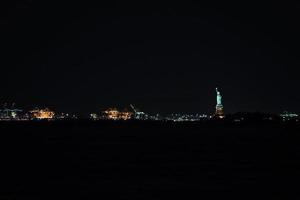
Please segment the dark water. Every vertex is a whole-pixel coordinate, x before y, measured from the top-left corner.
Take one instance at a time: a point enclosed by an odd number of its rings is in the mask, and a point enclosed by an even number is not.
[[[194,123],[188,124],[123,122],[37,122],[9,123],[0,123],[2,166],[4,166],[2,179],[6,184],[1,190],[1,199],[106,199],[211,199],[233,197],[240,199],[264,198],[273,199],[284,199],[297,196],[300,174],[300,146],[299,127],[292,125],[277,125],[255,124],[247,125],[201,124]]]

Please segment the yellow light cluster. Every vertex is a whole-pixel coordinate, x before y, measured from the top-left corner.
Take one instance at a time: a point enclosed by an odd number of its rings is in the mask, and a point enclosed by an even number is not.
[[[108,119],[113,120],[127,120],[131,118],[132,114],[131,112],[126,112],[128,111],[121,112],[114,108],[111,108],[103,112],[107,115],[107,116]]]
[[[42,109],[38,110],[39,109],[31,111],[30,112],[32,113],[34,118],[39,119],[50,119],[54,118],[55,113],[52,111],[50,111],[47,107],[46,109]]]
[[[131,118],[132,113],[128,112],[120,112],[119,114],[119,118],[123,120],[127,120]]]

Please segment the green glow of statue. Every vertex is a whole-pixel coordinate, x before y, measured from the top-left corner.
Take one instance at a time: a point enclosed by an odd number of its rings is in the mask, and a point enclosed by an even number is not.
[[[217,106],[222,106],[222,97],[219,91],[218,92],[218,88],[216,88],[217,98]]]

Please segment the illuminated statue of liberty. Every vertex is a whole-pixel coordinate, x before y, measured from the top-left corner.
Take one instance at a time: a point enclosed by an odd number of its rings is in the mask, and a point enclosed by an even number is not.
[[[216,107],[215,116],[216,116],[220,118],[223,118],[224,116],[224,109],[222,103],[222,97],[219,91],[218,92],[218,88],[216,88],[217,98],[216,97],[217,103]]]
[[[222,104],[222,97],[219,91],[218,92],[218,88],[216,88],[217,98],[217,105],[221,106]]]

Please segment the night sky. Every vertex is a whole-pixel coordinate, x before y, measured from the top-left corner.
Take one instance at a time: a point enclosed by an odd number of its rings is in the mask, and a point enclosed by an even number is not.
[[[17,107],[28,109],[35,107],[48,107],[56,111],[84,113],[97,112],[109,107],[125,108],[132,104],[143,111],[151,113],[213,113],[215,104],[215,87],[219,87],[222,94],[225,113],[231,113],[242,111],[255,111],[279,113],[286,110],[300,113],[299,73],[300,59],[299,54],[300,40],[299,21],[300,5],[266,4],[200,4],[168,2],[144,2],[136,3],[125,1],[97,4],[70,2],[28,0],[1,4],[1,30],[0,45],[1,53],[0,104],[16,102]]]

